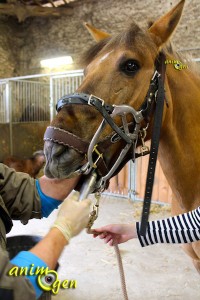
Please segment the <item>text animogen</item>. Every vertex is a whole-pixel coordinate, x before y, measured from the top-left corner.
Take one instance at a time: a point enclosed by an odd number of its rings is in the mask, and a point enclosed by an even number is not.
[[[70,280],[66,279],[62,281],[58,279],[58,274],[57,272],[53,270],[49,270],[49,268],[47,267],[37,267],[33,264],[32,264],[28,267],[22,267],[14,266],[9,270],[8,275],[9,276],[36,276],[37,278],[37,282],[40,288],[45,291],[50,291],[54,294],[58,294],[60,288],[67,289],[75,289],[77,286],[77,281],[75,280]]]
[[[180,61],[179,60],[167,59],[165,62],[165,64],[171,64],[173,65],[175,69],[180,71],[181,70],[186,69],[189,67],[185,64],[184,64]]]

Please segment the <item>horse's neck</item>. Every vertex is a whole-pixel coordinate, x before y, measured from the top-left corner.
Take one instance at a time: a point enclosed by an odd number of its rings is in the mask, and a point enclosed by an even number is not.
[[[167,78],[172,101],[172,104],[170,108],[166,109],[166,114],[161,136],[159,152],[159,159],[164,172],[174,193],[176,198],[183,208],[190,209],[200,205],[200,77],[188,71],[177,71],[174,78],[174,73],[173,70],[168,72]],[[173,72],[173,76],[169,76],[171,72]]]

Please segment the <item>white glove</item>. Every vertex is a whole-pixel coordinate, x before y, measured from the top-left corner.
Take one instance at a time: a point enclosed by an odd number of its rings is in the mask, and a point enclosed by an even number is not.
[[[79,194],[78,192],[74,192],[71,196],[65,199],[60,208],[58,214],[57,218],[53,226],[54,227],[58,228],[63,234],[68,242],[69,242],[70,238],[77,235],[87,226],[89,219],[90,207],[91,201],[88,199],[78,202]]]

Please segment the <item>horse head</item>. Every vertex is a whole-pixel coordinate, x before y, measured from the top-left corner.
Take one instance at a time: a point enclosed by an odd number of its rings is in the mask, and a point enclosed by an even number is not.
[[[82,83],[79,87],[76,96],[80,98],[74,106],[73,96],[66,99],[61,100],[57,115],[51,123],[51,128],[59,128],[59,130],[68,132],[72,138],[75,136],[83,142],[86,149],[97,131],[104,117],[94,105],[91,105],[91,101],[101,102],[107,105],[106,114],[111,115],[113,105],[127,108],[126,121],[126,125],[134,121],[132,120],[138,116],[126,107],[132,107],[135,113],[139,111],[147,95],[152,77],[155,72],[155,63],[159,53],[165,48],[167,42],[174,31],[180,19],[185,1],[183,0],[166,14],[153,23],[149,29],[143,30],[134,23],[130,24],[127,28],[117,35],[113,36],[88,24],[85,25],[97,43],[84,55],[84,79]],[[53,141],[51,138],[46,138],[44,148],[46,159],[45,174],[49,177],[65,178],[74,176],[79,169],[86,163],[87,159],[86,155],[88,151],[80,150],[75,146]],[[108,170],[112,167],[120,153],[122,148],[126,146],[126,141],[114,131],[112,127],[106,122],[101,131],[101,135],[98,135],[98,144],[96,152],[97,160],[103,155],[104,162]],[[122,116],[116,113],[113,117],[114,122],[121,130],[121,136],[125,130]],[[170,105],[170,95],[166,82],[165,87],[167,95],[167,99]],[[147,125],[145,120],[141,120],[140,127],[144,129]],[[164,108],[163,122],[166,122],[166,108]],[[87,105],[82,105],[81,101],[86,101],[82,98],[86,97]],[[151,132],[151,123],[150,121],[147,139]],[[136,147],[140,145],[140,141],[138,139]],[[112,139],[112,143],[107,141]],[[67,105],[63,104],[67,101]]]

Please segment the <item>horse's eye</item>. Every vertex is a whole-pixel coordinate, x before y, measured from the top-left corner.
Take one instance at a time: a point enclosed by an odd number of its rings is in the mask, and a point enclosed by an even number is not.
[[[120,67],[121,71],[125,73],[126,75],[131,76],[135,75],[135,74],[139,69],[139,65],[137,61],[130,59],[122,63]]]

